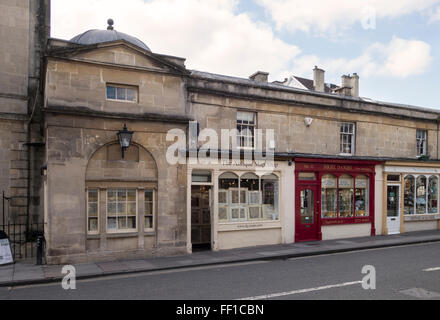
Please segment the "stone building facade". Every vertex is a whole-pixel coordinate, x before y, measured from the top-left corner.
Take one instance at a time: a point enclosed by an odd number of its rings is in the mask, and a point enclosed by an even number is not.
[[[9,47],[8,51],[30,52],[24,56],[7,53],[2,63],[15,85],[3,88],[1,119],[1,186],[15,199],[11,207],[21,217],[36,216],[44,220],[47,263],[64,263],[109,260],[191,252],[195,249],[220,250],[250,246],[345,238],[440,228],[439,199],[440,160],[439,155],[439,112],[435,110],[380,102],[359,97],[359,75],[343,75],[341,86],[325,84],[325,71],[315,67],[313,80],[293,77],[284,81],[268,83],[268,73],[260,71],[245,79],[188,70],[183,58],[154,53],[140,40],[115,30],[111,20],[106,30],[89,30],[70,40],[48,39],[48,2],[41,1],[24,7],[10,0],[8,9],[27,14],[20,15],[21,28],[11,28],[23,38],[26,48]],[[202,153],[210,136],[222,137],[224,129],[232,133],[232,147],[222,148],[219,143],[207,153],[213,161],[202,162],[196,156]],[[118,139],[127,131],[132,134],[131,145],[125,149]],[[272,169],[262,168],[261,161],[273,153]],[[260,140],[259,129],[264,141],[260,157],[255,152]],[[42,91],[38,100],[32,99],[32,90]],[[169,159],[180,155],[178,163]],[[39,59],[44,48],[44,59]]]
[[[0,161],[0,190],[9,200],[0,214],[6,213],[0,223],[11,221],[15,223],[23,223],[42,222],[42,188],[40,168],[43,163],[44,149],[41,124],[42,119],[40,110],[43,103],[43,96],[42,77],[44,68],[42,63],[50,30],[50,6],[48,0],[29,1],[15,0],[7,0],[0,4],[1,17],[0,22],[0,40],[2,44],[0,48]]]

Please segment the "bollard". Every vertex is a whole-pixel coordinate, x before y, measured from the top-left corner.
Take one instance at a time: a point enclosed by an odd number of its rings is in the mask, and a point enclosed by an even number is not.
[[[43,263],[43,255],[44,237],[42,236],[38,236],[37,239],[37,265],[42,265]]]

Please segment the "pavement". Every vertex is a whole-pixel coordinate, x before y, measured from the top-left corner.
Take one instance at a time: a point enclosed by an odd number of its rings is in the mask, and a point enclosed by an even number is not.
[[[211,251],[199,252],[186,255],[167,257],[154,257],[146,259],[78,264],[74,265],[77,280],[127,274],[177,269],[258,261],[281,260],[293,258],[312,256],[346,252],[408,245],[435,242],[440,242],[440,230],[414,232],[397,235],[355,238],[349,239],[264,246],[221,251],[215,252]],[[19,261],[14,264],[0,267],[0,287],[14,287],[55,282],[60,282],[63,278],[62,269],[65,265],[50,265],[36,266],[34,261]]]

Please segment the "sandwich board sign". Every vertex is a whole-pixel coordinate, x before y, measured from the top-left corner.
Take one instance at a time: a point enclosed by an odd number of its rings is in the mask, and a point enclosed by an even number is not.
[[[14,263],[13,259],[10,246],[9,240],[6,234],[2,231],[0,231],[0,266]]]

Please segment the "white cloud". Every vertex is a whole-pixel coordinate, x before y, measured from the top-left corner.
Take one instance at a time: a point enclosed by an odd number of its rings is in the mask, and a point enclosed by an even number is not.
[[[429,22],[432,23],[439,21],[440,21],[440,6],[436,7],[438,8],[433,9],[430,13],[430,17]]]
[[[316,0],[257,0],[271,15],[279,30],[284,29],[291,31],[299,31],[332,34],[341,34],[343,31],[352,27],[356,24],[361,25],[362,21],[368,20],[371,13],[375,11],[375,18],[395,18],[404,15],[416,12],[423,12],[431,7],[435,4],[440,2],[439,0],[335,0],[330,1]]]
[[[180,56],[187,58],[187,67],[217,73],[246,77],[258,70],[267,71],[277,78],[291,64],[293,59],[300,53],[300,49],[277,38],[269,26],[252,21],[247,14],[235,14],[237,0],[151,0],[147,2],[140,0],[121,1],[117,0],[78,0],[74,1],[52,0],[52,37],[68,39],[89,29],[105,29],[107,18],[113,18],[115,22],[115,29],[133,35],[144,41],[154,52]]]
[[[395,37],[388,44],[374,43],[358,57],[350,59],[343,57],[336,59],[301,54],[300,48],[288,43],[277,37],[268,25],[250,20],[249,15],[236,13],[237,0],[150,0],[146,2],[142,0],[133,0],[122,2],[118,0],[52,0],[52,36],[63,39],[69,39],[89,29],[104,29],[108,18],[115,19],[115,29],[135,36],[142,40],[155,52],[179,56],[187,58],[187,68],[241,77],[246,77],[258,70],[270,72],[272,80],[280,80],[293,74],[311,77],[313,68],[316,64],[328,71],[328,81],[339,81],[341,74],[357,72],[361,77],[382,76],[403,78],[423,73],[428,69],[432,61],[429,44],[415,40],[407,40]],[[302,1],[304,13],[308,7],[312,15],[329,14],[328,22],[322,21],[323,26],[334,18],[333,9],[319,10],[313,6],[316,0]],[[336,7],[343,2],[355,2],[355,0],[333,0]],[[403,7],[408,7],[412,0],[401,0]],[[429,1],[420,0],[420,8]],[[350,10],[354,10],[354,5],[346,5]],[[292,5],[296,0],[285,0]],[[406,12],[402,7],[395,12]],[[299,15],[295,11],[292,16]]]
[[[425,73],[431,65],[433,59],[431,55],[431,46],[423,41],[402,39],[394,36],[388,44],[375,43],[368,47],[362,55],[352,59],[338,58],[340,59],[327,59],[312,55],[305,55],[298,58],[295,63],[295,73],[310,77],[311,71],[311,66],[317,65],[323,68],[328,72],[328,76],[327,80],[332,82],[339,81],[338,79],[341,75],[356,72],[362,77],[368,78],[374,76],[404,78]]]

